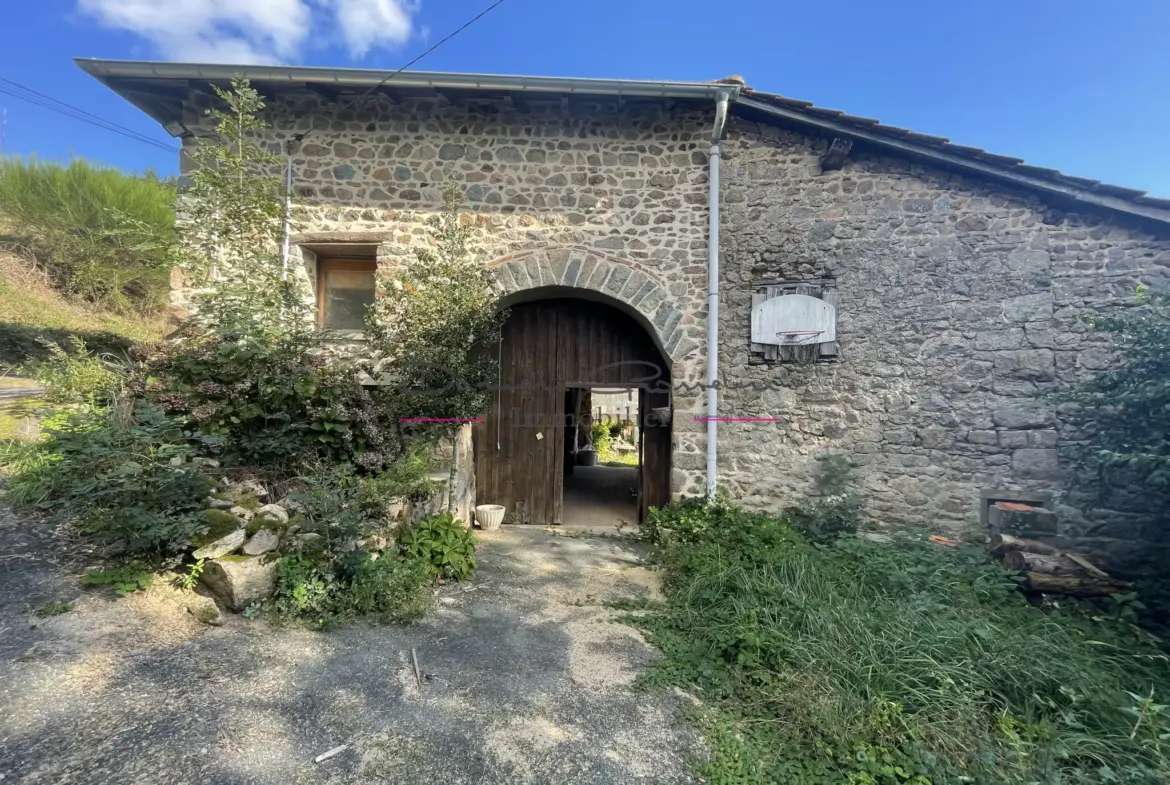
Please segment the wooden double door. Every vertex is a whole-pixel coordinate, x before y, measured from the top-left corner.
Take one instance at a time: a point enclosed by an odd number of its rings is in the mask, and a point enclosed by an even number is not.
[[[513,305],[498,349],[500,362],[500,378],[484,421],[475,426],[476,503],[504,504],[510,519],[537,524],[557,524],[562,521],[565,454],[566,391],[576,388],[639,388],[639,521],[648,508],[670,502],[670,370],[645,329],[631,317],[612,306],[585,300],[555,299]]]

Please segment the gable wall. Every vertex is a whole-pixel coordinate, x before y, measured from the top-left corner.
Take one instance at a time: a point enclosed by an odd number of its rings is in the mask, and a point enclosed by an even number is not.
[[[1103,215],[1077,215],[1046,207],[1037,198],[901,160],[855,151],[842,171],[821,172],[818,161],[828,142],[734,118],[725,147],[722,218],[721,385],[726,415],[783,417],[784,424],[723,423],[720,438],[720,480],[754,507],[767,507],[809,491],[817,454],[837,451],[853,456],[878,520],[922,524],[953,532],[978,519],[980,491],[997,487],[1059,492],[1070,475],[1065,448],[1081,436],[1039,395],[1107,367],[1108,346],[1080,320],[1081,315],[1106,306],[1131,304],[1138,283],[1164,288],[1170,275],[1170,229],[1159,238]],[[834,279],[839,287],[838,336],[842,362],[808,367],[751,365],[748,359],[751,291],[760,281]],[[1100,511],[1082,515],[1087,494],[1062,498],[1068,536],[1087,538],[1095,549],[1123,561],[1141,552],[1159,533],[1153,516]],[[1141,513],[1141,499],[1113,498],[1110,507]]]

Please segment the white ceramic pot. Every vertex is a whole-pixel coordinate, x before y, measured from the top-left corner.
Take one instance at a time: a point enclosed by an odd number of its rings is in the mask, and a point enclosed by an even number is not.
[[[476,506],[475,511],[475,521],[480,528],[486,531],[491,531],[498,530],[503,520],[505,512],[505,507],[500,505],[485,504]]]

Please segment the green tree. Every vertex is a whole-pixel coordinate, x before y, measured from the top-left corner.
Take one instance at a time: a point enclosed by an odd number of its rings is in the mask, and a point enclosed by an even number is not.
[[[379,362],[368,370],[383,382],[382,395],[387,397],[389,407],[403,418],[455,419],[479,417],[487,407],[489,386],[496,381],[498,365],[490,347],[500,340],[500,331],[506,315],[497,310],[491,275],[472,255],[468,246],[473,231],[460,210],[464,194],[456,182],[448,181],[444,188],[444,210],[427,221],[433,246],[416,248],[414,259],[401,269],[379,271],[379,295],[367,313],[368,336]],[[416,434],[428,433],[453,438],[452,490],[459,457],[455,439],[458,423],[428,423],[414,427]]]
[[[189,174],[190,188],[184,192],[184,238],[190,252],[186,266],[196,281],[208,287],[198,294],[199,321],[214,332],[284,332],[306,326],[305,299],[298,290],[296,279],[282,268],[281,248],[287,195],[279,175],[281,159],[262,142],[264,101],[245,77],[235,77],[229,90],[212,85],[225,107],[206,110],[215,125],[215,135],[199,141],[189,155],[194,170]]]

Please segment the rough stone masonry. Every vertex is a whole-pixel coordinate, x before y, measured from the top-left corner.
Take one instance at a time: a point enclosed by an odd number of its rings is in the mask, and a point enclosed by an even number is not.
[[[777,508],[809,492],[817,455],[840,451],[855,460],[874,515],[885,524],[920,524],[951,532],[978,522],[984,491],[1052,492],[1063,532],[1114,563],[1130,563],[1160,537],[1141,505],[1119,498],[1111,511],[1085,508],[1086,496],[1071,492],[1066,448],[1083,437],[1042,394],[1107,367],[1110,349],[1079,317],[1098,308],[1130,306],[1138,283],[1162,288],[1170,271],[1170,231],[1139,228],[1108,212],[1069,213],[1034,196],[900,159],[856,151],[839,171],[822,171],[818,160],[830,141],[732,116],[723,150],[721,365],[723,416],[783,418],[781,423],[727,423],[720,428],[720,486],[753,508]],[[440,207],[442,180],[453,175],[466,189],[477,254],[500,269],[508,291],[563,284],[602,291],[640,315],[671,358],[674,396],[673,493],[683,495],[703,492],[704,414],[707,218],[707,153],[712,107],[632,102],[621,107],[581,100],[567,113],[558,103],[487,98],[457,106],[440,97],[368,102],[352,109],[309,93],[277,96],[269,113],[273,149],[298,133],[309,132],[294,156],[295,190],[305,204],[295,242],[377,242],[380,265],[395,266],[426,238],[423,221]],[[798,281],[829,285],[838,291],[838,360],[809,366],[757,362],[748,354],[752,293],[763,284]],[[198,131],[204,104],[188,104],[186,125]],[[306,279],[312,284],[312,257],[305,254]]]

